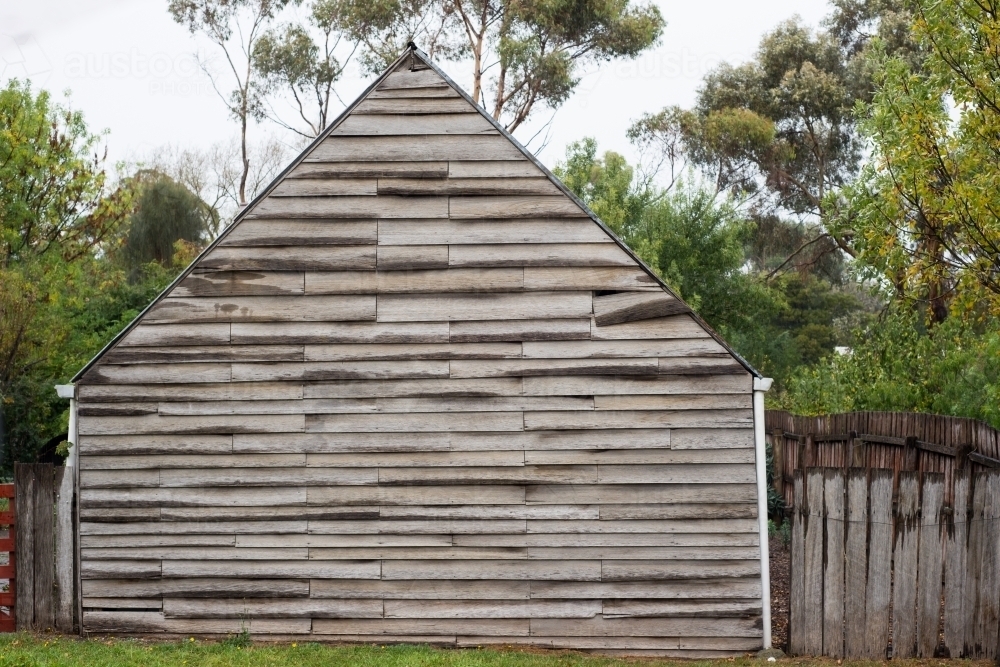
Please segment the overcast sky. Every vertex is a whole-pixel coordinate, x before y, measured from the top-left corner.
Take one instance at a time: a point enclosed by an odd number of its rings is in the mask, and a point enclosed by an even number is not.
[[[0,80],[29,76],[35,84],[57,93],[70,90],[72,105],[83,112],[92,130],[107,130],[111,160],[134,159],[163,144],[203,147],[234,135],[235,127],[194,59],[194,52],[214,55],[209,46],[196,41],[185,29],[173,22],[166,10],[167,0],[0,0]],[[548,145],[539,156],[550,166],[561,158],[568,143],[585,136],[596,137],[602,149],[614,149],[633,156],[624,131],[640,114],[672,104],[690,105],[703,75],[720,61],[741,62],[752,55],[762,34],[783,20],[797,14],[814,27],[829,9],[824,0],[726,0],[687,2],[657,0],[668,23],[660,46],[632,62],[613,63],[586,75],[572,98],[556,115]],[[368,83],[353,67],[338,88],[345,101],[351,101]],[[461,64],[440,63],[461,84],[469,77]],[[253,129],[254,137],[268,133],[284,137],[273,125],[264,124]],[[527,142],[534,128],[518,131],[518,138]]]

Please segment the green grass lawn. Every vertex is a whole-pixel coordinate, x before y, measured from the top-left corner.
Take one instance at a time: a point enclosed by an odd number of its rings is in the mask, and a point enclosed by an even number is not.
[[[126,639],[80,639],[22,634],[0,635],[0,667],[196,667],[554,667],[610,667],[672,665],[715,667],[762,667],[769,664],[761,660],[746,658],[712,661],[688,661],[639,658],[610,658],[569,652],[490,649],[435,649],[423,646],[329,645],[310,643],[241,645],[239,641],[210,642],[206,641],[161,642]],[[950,664],[965,667],[986,667],[993,664],[987,661],[902,660],[889,663],[894,667],[937,667]],[[834,660],[787,659],[780,661],[781,667],[812,666],[837,667]],[[849,662],[858,666],[877,663]]]

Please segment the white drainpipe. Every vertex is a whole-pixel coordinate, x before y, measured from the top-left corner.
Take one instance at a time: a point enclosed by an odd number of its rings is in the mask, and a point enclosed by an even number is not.
[[[771,648],[771,615],[767,502],[768,492],[766,474],[765,414],[764,394],[771,388],[773,380],[769,378],[753,378],[753,409],[758,508],[761,571],[762,599],[763,647],[767,649]]]
[[[61,398],[65,398],[70,400],[70,412],[67,439],[70,444],[69,454],[65,464],[68,467],[72,466],[76,469],[77,453],[78,448],[76,447],[77,435],[77,409],[74,385],[56,385],[57,395]]]

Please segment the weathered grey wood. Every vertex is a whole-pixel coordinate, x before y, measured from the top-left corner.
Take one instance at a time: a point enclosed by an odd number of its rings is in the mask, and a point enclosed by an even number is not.
[[[544,244],[524,244],[458,245],[449,248],[449,267],[573,267],[632,266],[634,262],[629,255],[616,245],[607,243],[561,244],[552,243]]]
[[[917,654],[917,619],[916,615],[917,597],[917,566],[919,526],[918,510],[919,504],[919,483],[918,472],[900,472],[898,497],[895,514],[896,532],[893,553],[893,624],[893,657],[911,657]]]
[[[953,510],[950,516],[946,516],[945,531],[943,650],[948,657],[958,657],[962,655],[964,643],[965,619],[965,594],[964,587],[967,569],[970,470],[955,471],[953,479]]]
[[[303,431],[305,427],[305,416],[299,415],[273,415],[260,416],[238,415],[184,416],[170,416],[148,415],[133,417],[88,417],[80,419],[79,431],[80,435],[143,434],[200,434],[223,433],[286,432]]]
[[[375,268],[376,250],[374,245],[298,246],[233,247],[221,246],[214,249],[200,261],[199,267],[205,269],[248,272],[261,271],[302,271],[371,270]]]
[[[891,580],[893,529],[892,495],[893,483],[893,474],[891,470],[872,470],[870,474],[869,491],[869,543],[866,600],[866,617],[867,631],[865,645],[866,656],[871,659],[885,659],[888,645],[890,592]]]
[[[55,627],[57,631],[68,633],[73,632],[76,595],[74,532],[75,522],[73,512],[76,493],[76,467],[57,467],[55,471],[54,488],[57,493],[55,527],[55,558],[54,567],[55,601],[54,605]]]
[[[524,429],[524,419],[521,412],[508,412],[423,413],[413,415],[396,413],[380,414],[344,414],[306,415],[305,429],[310,432],[421,432],[460,431],[520,431]]]
[[[233,344],[251,344],[266,345],[270,344],[387,343],[447,343],[449,339],[449,324],[445,322],[383,324],[372,322],[269,323],[233,323]]]
[[[449,197],[449,216],[453,219],[529,218],[542,217],[581,217],[586,214],[576,203],[562,195],[552,195],[520,196],[508,195],[484,197],[480,196],[459,196]]]
[[[595,321],[598,327],[670,316],[690,311],[687,305],[665,292],[624,292],[616,294],[594,298],[594,311]]]
[[[596,410],[677,410],[700,409],[748,409],[752,407],[752,397],[742,394],[717,394],[702,396],[640,395],[627,396],[619,395],[598,395],[594,397],[594,405]]]
[[[697,599],[760,598],[760,578],[726,579],[691,581],[683,580],[675,581],[593,582],[531,582],[531,598],[543,598],[572,599],[576,598],[633,599]]]
[[[523,377],[523,394],[532,396],[565,395],[649,396],[657,395],[671,396],[699,394],[703,395],[726,394],[747,394],[747,383],[744,377],[722,375],[702,377],[682,376],[596,376],[539,377]],[[527,342],[524,349],[528,349]]]
[[[121,454],[144,455],[171,454],[214,454],[232,452],[233,439],[231,435],[179,435],[147,435],[140,438],[129,435],[84,436],[80,437],[81,456],[104,454],[112,455]]]
[[[513,160],[526,161],[522,153],[502,136],[481,134],[472,136],[452,135],[353,137],[334,137],[323,142],[307,157],[306,162],[352,162],[407,161],[418,155],[428,161],[451,160]]]
[[[553,318],[588,318],[591,311],[591,294],[587,292],[527,292],[523,293],[497,294],[483,293],[442,295],[378,295],[378,322],[415,322],[428,321],[529,319],[542,312]]]
[[[34,466],[30,464],[14,464],[14,471],[16,526],[18,542],[15,554],[16,575],[15,618],[17,629],[21,631],[29,631],[35,629],[34,623],[35,613],[34,538],[35,533],[34,522],[36,516],[35,505],[36,494],[34,488],[37,483]]]
[[[306,294],[320,294],[375,293],[486,292],[520,291],[523,283],[523,268],[500,268],[496,269],[465,269],[362,272],[309,272],[306,277]]]
[[[304,275],[300,272],[284,272],[264,271],[248,272],[215,271],[190,274],[170,293],[174,296],[238,296],[247,295],[258,296],[284,294],[302,294],[304,290]],[[228,329],[225,338],[224,342],[228,342]],[[208,327],[216,325],[202,325]]]
[[[51,631],[55,626],[54,586],[55,582],[54,556],[55,548],[54,494],[54,470],[52,464],[33,464],[34,483],[32,487],[34,516],[32,524],[33,533],[31,546],[34,574],[34,596],[32,628],[38,631]],[[18,535],[24,535],[24,528],[19,528]]]
[[[535,600],[466,601],[385,600],[385,618],[441,619],[446,618],[476,619],[531,618],[592,618],[600,614],[602,609],[600,600],[583,600],[563,601]]]
[[[945,535],[943,510],[944,496],[944,475],[939,473],[925,473],[922,482],[922,494],[919,527],[917,588],[917,653],[919,657],[933,657],[939,644],[939,626],[941,617],[942,547]]]
[[[592,339],[597,340],[615,340],[661,338],[690,338],[709,337],[708,333],[689,315],[680,314],[661,318],[656,318],[614,325],[597,326],[595,321],[592,326]]]
[[[104,356],[105,363],[115,364],[226,362],[230,361],[247,362],[304,361],[304,352],[302,346],[226,346],[186,346],[182,347],[166,346],[127,347],[112,350]]]
[[[452,378],[477,378],[543,376],[591,375],[601,374],[614,375],[655,375],[659,368],[656,359],[636,358],[614,359],[524,359],[486,360],[473,362],[458,360],[450,363],[450,373]]]
[[[590,337],[590,322],[586,319],[526,319],[522,320],[496,320],[461,322],[450,322],[450,341],[455,342],[525,341],[550,340],[584,340]]]
[[[370,114],[377,114],[384,113],[399,114],[408,113],[412,114],[435,113],[475,113],[475,109],[464,100],[456,96],[449,98],[423,98],[419,97],[375,98],[370,97],[362,101],[356,108],[359,113]]]
[[[358,561],[311,561],[305,560],[229,561],[163,560],[162,575],[166,577],[238,577],[242,578],[263,577],[298,578],[327,578],[331,579],[346,578],[356,579],[361,578],[378,579],[381,567],[379,561],[362,560]]]
[[[377,195],[377,179],[371,178],[360,178],[356,179],[340,177],[324,179],[316,178],[306,179],[298,178],[288,179],[280,183],[270,194],[277,197],[286,196],[329,196],[352,195]]]
[[[310,162],[306,161],[296,166],[287,177],[288,180],[305,179],[350,178],[373,178],[386,177],[443,179],[448,177],[448,161],[381,161],[337,162]]]
[[[790,610],[788,632],[788,647],[791,654],[797,656],[803,654],[805,649],[805,608],[806,604],[805,593],[805,527],[808,515],[804,489],[804,476],[801,469],[795,469],[793,477],[793,521],[791,539],[790,568]]]
[[[733,357],[721,355],[717,357],[684,357],[662,358],[658,359],[658,370],[659,374],[678,375],[734,374],[749,378],[749,374],[743,364]]]
[[[486,359],[519,358],[522,354],[522,346],[516,343],[457,343],[453,344],[395,344],[313,345],[305,347],[305,361],[397,360],[432,359]]]
[[[535,178],[454,178],[442,179],[416,178],[399,179],[395,178],[379,178],[378,183],[378,194],[428,195],[437,194],[490,196],[507,195],[557,195],[561,192],[549,179],[538,173]]]
[[[522,378],[449,379],[390,380],[372,381],[344,381],[306,384],[303,389],[303,397],[307,399],[324,398],[349,398],[382,397],[418,398],[426,396],[447,397],[473,397],[518,396],[522,395]],[[589,392],[577,392],[573,396]]]
[[[224,363],[192,363],[183,365],[173,364],[148,364],[131,366],[127,365],[100,365],[94,368],[82,384],[122,384],[145,383],[155,384],[166,383],[208,383],[229,382],[231,378],[231,365]]]
[[[365,505],[380,504],[413,505],[438,504],[444,505],[465,504],[525,504],[525,487],[506,485],[485,486],[434,486],[412,487],[314,487],[308,489],[307,497],[309,505]]]
[[[472,113],[455,115],[451,113],[437,114],[432,113],[415,115],[393,114],[365,114],[356,110],[336,127],[330,135],[332,137],[356,136],[425,135],[497,135],[497,130],[486,119],[479,114]]]
[[[238,488],[201,488],[196,494],[183,489],[169,488],[91,489],[81,500],[81,507],[224,507],[267,506],[275,504],[302,505],[306,504],[306,490],[304,486],[296,488],[272,488],[268,495],[261,494],[259,490]]]
[[[253,635],[282,635],[307,634],[311,631],[309,619],[255,619],[248,625],[243,618],[215,619],[166,619],[162,612],[150,611],[88,611],[84,614],[83,625],[84,631],[96,633],[149,633],[160,635],[164,633],[186,635],[201,633],[221,635],[235,635],[247,629]]]
[[[397,270],[421,270],[440,269],[448,266],[449,248],[445,245],[392,246],[380,245],[377,250],[377,267],[380,271]]]
[[[687,618],[665,619],[615,619],[596,618],[592,619],[531,619],[532,635],[551,636],[615,636],[622,637],[645,636],[732,637],[760,637],[759,619],[708,619]]]
[[[207,323],[203,324],[140,324],[132,330],[118,343],[117,348],[136,346],[155,345],[211,345],[226,344],[230,342],[230,325],[226,323]]]
[[[603,560],[601,569],[603,581],[621,581],[669,579],[687,579],[760,576],[760,563],[759,559],[729,561],[721,560],[687,562],[683,561]]]
[[[317,619],[312,626],[313,634],[351,637],[363,641],[360,636],[368,637],[372,641],[385,641],[379,636],[395,636],[397,641],[404,637],[423,637],[424,642],[435,641],[435,637],[442,635],[451,638],[453,644],[455,634],[483,634],[495,637],[516,636],[527,636],[529,632],[528,619],[330,619]]]
[[[752,412],[748,410],[629,411],[609,411],[587,412],[524,412],[524,430],[573,429],[618,429],[641,428],[695,428],[737,426],[741,425],[748,426],[752,425]]]
[[[753,430],[746,428],[710,428],[704,429],[687,428],[671,430],[671,449],[740,449],[753,447]]]
[[[246,215],[248,219],[259,219],[286,218],[293,216],[304,218],[420,218],[448,218],[448,197],[436,196],[411,197],[390,195],[372,196],[302,197],[277,197],[264,199]]]
[[[569,285],[576,289],[609,290],[628,290],[661,291],[659,285],[646,273],[640,269],[634,268],[571,267],[567,268],[559,268],[525,267],[524,272],[524,288],[532,290],[545,290],[564,289]]]
[[[616,450],[525,451],[523,455],[525,464],[538,464],[559,465],[585,463],[596,463],[610,465],[681,464],[702,464],[717,463],[722,464],[745,463],[753,463],[753,452],[748,449],[712,450],[632,449],[614,449]],[[649,510],[656,511],[654,507]]]
[[[601,465],[598,474],[598,483],[710,483],[714,481],[720,483],[737,483],[742,484],[753,483],[756,479],[753,466],[746,464],[706,464],[687,463],[675,465],[649,464],[637,465]]]
[[[357,246],[377,243],[377,220],[329,220],[325,221],[268,219],[264,220],[245,220],[238,223],[226,234],[220,245],[229,247],[236,246],[256,247],[263,246]],[[320,180],[316,179],[303,179],[284,182],[281,194],[289,196],[328,195],[339,194],[335,192],[326,193],[325,189],[331,186],[341,186],[347,181],[343,179]],[[375,179],[370,182],[372,191],[365,194],[374,194]]]
[[[755,497],[754,486],[737,484],[721,485],[695,485],[606,485],[583,487],[571,485],[531,486],[527,487],[525,496],[528,503],[552,504],[572,504],[584,502],[607,503],[666,503],[670,502],[691,503],[717,502],[724,503],[752,502]]]
[[[826,536],[824,551],[823,590],[823,655],[834,658],[844,658],[845,582],[845,477],[843,469],[825,469],[824,474],[824,497]]]
[[[433,220],[381,220],[378,226],[378,241],[380,245],[476,244],[509,244],[518,243],[539,244],[558,238],[567,243],[611,243],[610,237],[587,217],[568,220],[543,219],[539,220],[486,220],[473,222],[456,220],[441,221]]]
[[[89,597],[104,596],[111,596],[123,598],[161,597],[166,598],[220,597],[259,598],[305,598],[310,596],[310,584],[308,580],[296,579],[242,579],[225,577],[213,579],[197,578],[164,578],[152,580],[110,580],[90,579],[82,581],[84,594]]]
[[[80,400],[107,403],[141,401],[258,401],[291,400],[303,398],[303,385],[295,383],[229,383],[207,384],[119,385],[83,385],[78,389]]]
[[[803,652],[808,655],[819,656],[823,654],[823,556],[825,515],[824,506],[824,479],[822,470],[817,468],[807,470],[805,482],[806,502],[804,556],[804,612],[802,616],[803,630]]]
[[[272,364],[232,364],[232,381],[237,382],[263,382],[299,380],[312,381],[351,379],[431,378],[448,376],[449,361],[444,360],[424,361],[375,361],[288,363]]]
[[[610,599],[603,602],[603,618],[658,617],[721,617],[730,616],[741,617],[761,614],[761,602],[751,600],[712,601],[694,600],[669,600],[665,601],[623,600]]]
[[[866,632],[865,607],[867,575],[868,478],[866,470],[853,468],[848,471],[847,482],[847,524],[845,574],[845,657],[857,659],[865,656],[865,636]]]
[[[104,560],[100,561],[92,560],[82,560],[81,575],[82,580],[93,579],[155,579],[161,575],[161,560]]]
[[[601,581],[601,560],[583,561],[562,560],[552,561],[496,560],[452,561],[444,562],[432,560],[415,560],[411,561],[385,561],[382,567],[382,579],[485,579]]]
[[[995,659],[998,655],[998,621],[1000,621],[1000,559],[997,554],[1000,550],[1000,496],[1000,471],[992,470],[982,474],[985,487],[983,519],[979,527],[974,528],[982,531],[983,559],[980,582],[981,588],[980,598],[981,602],[980,621],[982,629],[978,631],[981,638],[980,650],[977,657]]]
[[[248,617],[252,619],[267,618],[381,618],[383,614],[383,604],[381,600],[371,599],[337,600],[333,599],[315,600],[268,598],[249,600],[227,598],[207,599],[167,598],[163,603],[163,610],[165,618],[190,618],[194,619]]]
[[[312,321],[375,320],[375,297],[366,295],[340,295],[340,296],[253,297],[249,296],[221,298],[203,297],[171,298],[164,299],[145,316],[150,322],[212,321],[235,322]]]
[[[967,568],[964,585],[965,607],[963,657],[975,657],[980,655],[983,650],[982,623],[981,616],[983,609],[982,597],[983,583],[983,570],[987,545],[983,543],[986,536],[982,526],[985,513],[986,492],[985,477],[984,473],[976,473],[971,476],[971,500],[968,515],[968,541]]]
[[[518,161],[471,161],[451,160],[448,164],[448,176],[453,179],[464,178],[490,178],[503,179],[539,177],[543,175],[536,165],[526,160]]]
[[[437,73],[429,69],[416,70],[408,69],[400,69],[387,75],[378,86],[377,90],[382,91],[392,89],[401,89],[432,87],[449,88],[448,83]]]
[[[687,339],[616,341],[572,341],[526,342],[523,347],[525,358],[604,358],[627,357],[691,357],[729,355],[715,340],[708,338]]]

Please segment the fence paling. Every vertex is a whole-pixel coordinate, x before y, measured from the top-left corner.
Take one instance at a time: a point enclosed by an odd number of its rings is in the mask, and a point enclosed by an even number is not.
[[[890,650],[893,658],[938,656],[996,658],[1000,613],[1000,471],[955,474],[953,509],[944,502],[945,473],[900,472],[898,498],[893,511],[893,471],[834,468],[797,470],[793,476],[794,518],[792,528],[792,556],[789,649],[791,653],[836,657],[884,659]]]
[[[8,499],[8,509],[0,513],[0,526],[6,526],[7,537],[0,540],[0,554],[7,554],[7,565],[0,565],[0,580],[7,580],[7,590],[0,592],[0,607],[5,608],[0,610],[0,633],[14,632],[16,628],[15,603],[16,595],[16,576],[15,555],[16,551],[15,490],[13,484],[2,484],[0,488],[0,499]]]
[[[975,472],[1000,468],[1000,432],[977,420],[937,415],[887,412],[861,412],[813,417],[795,416],[783,411],[767,411],[765,419],[768,439],[773,451],[772,475],[775,487],[789,509],[793,502],[791,485],[794,470],[812,467],[860,467],[893,469],[897,482],[900,471],[938,472],[945,475],[945,503],[952,503],[954,473],[969,467]]]

